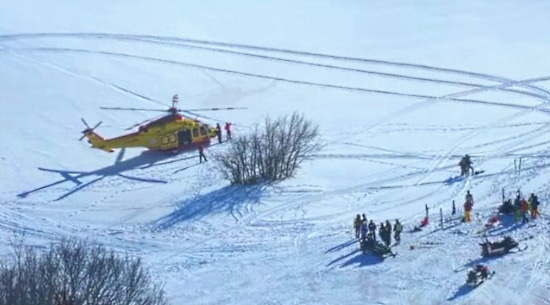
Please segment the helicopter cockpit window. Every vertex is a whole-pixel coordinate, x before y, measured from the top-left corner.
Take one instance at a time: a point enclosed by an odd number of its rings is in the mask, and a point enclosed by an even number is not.
[[[199,130],[198,128],[194,128],[193,131],[193,138],[198,137],[199,137]]]
[[[201,137],[202,136],[206,136],[207,134],[207,132],[205,127],[201,127],[200,130]]]

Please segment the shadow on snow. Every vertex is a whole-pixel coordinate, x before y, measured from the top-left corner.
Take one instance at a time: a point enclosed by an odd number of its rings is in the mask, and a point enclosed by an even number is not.
[[[145,169],[154,166],[162,165],[190,159],[197,158],[197,156],[190,156],[162,162],[160,161],[167,160],[176,154],[169,153],[146,151],[135,157],[126,160],[122,160],[124,155],[125,150],[121,149],[115,161],[112,165],[91,171],[84,171],[62,170],[52,169],[39,167],[38,170],[60,174],[63,179],[21,193],[17,195],[20,198],[24,198],[30,195],[66,182],[71,182],[75,184],[75,187],[58,197],[53,201],[58,201],[63,199],[108,177],[116,176],[135,181],[149,183],[167,183],[166,181],[157,179],[132,176],[124,173],[132,170],[141,169]],[[97,177],[89,182],[82,182],[80,179],[88,177]],[[194,166],[200,163],[196,163]]]
[[[465,284],[464,284],[450,297],[446,300],[451,301],[452,301],[467,294],[473,290],[474,288]]]
[[[178,203],[176,209],[168,215],[163,217],[155,222],[155,227],[160,230],[167,229],[181,222],[199,219],[207,215],[214,213],[225,212],[233,214],[239,214],[239,209],[247,203],[258,203],[264,191],[269,185],[265,184],[248,186],[230,185],[213,191],[209,193],[198,195]]]
[[[355,266],[360,267],[377,264],[383,262],[384,258],[369,254],[364,254],[361,250],[357,249],[349,253],[341,256],[328,263],[326,267],[330,267],[336,264],[341,262],[339,268],[343,268],[349,266]]]
[[[490,237],[506,235],[514,231],[524,227],[527,223],[523,223],[520,221],[516,221],[514,216],[506,215],[502,215],[502,213],[499,217],[499,219],[501,223],[498,227],[487,230],[484,235],[488,237]]]
[[[354,238],[355,239],[351,239],[348,241],[333,247],[325,251],[325,254],[332,252],[335,252],[343,249],[355,243],[358,243],[358,239]]]

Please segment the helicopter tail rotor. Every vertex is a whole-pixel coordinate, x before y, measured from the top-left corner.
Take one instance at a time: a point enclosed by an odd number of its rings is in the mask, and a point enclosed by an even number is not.
[[[98,127],[102,124],[102,121],[98,122],[95,126],[91,127],[89,125],[82,117],[81,120],[86,127],[87,128],[82,131],[83,134],[79,141],[82,141],[86,136],[87,135],[92,132]]]

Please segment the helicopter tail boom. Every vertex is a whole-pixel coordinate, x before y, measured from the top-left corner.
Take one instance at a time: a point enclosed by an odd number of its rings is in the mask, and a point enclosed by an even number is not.
[[[92,148],[97,148],[103,150],[107,152],[113,152],[114,150],[108,146],[106,141],[105,141],[103,137],[92,131],[86,133],[86,137],[91,145],[92,145]]]

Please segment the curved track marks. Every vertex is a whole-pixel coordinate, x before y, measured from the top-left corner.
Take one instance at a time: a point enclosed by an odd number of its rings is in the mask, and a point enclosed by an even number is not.
[[[19,34],[0,35],[0,40],[11,40],[41,38],[56,37],[73,37],[80,38],[87,37],[92,38],[115,39],[126,39],[146,41],[188,43],[219,47],[243,49],[281,53],[286,54],[304,56],[344,61],[353,62],[374,64],[437,72],[473,77],[501,83],[506,83],[512,80],[500,77],[482,73],[466,71],[457,69],[444,68],[427,65],[388,61],[327,54],[268,47],[256,46],[244,44],[232,43],[176,37],[159,36],[151,35],[137,35],[104,33],[21,33]],[[538,92],[544,96],[550,97],[550,92],[542,88],[537,87],[531,84],[522,84],[523,87]]]
[[[504,84],[473,89],[466,92],[453,93],[449,97],[419,94],[414,94],[394,91],[382,90],[325,83],[320,83],[309,81],[245,72],[202,65],[174,60],[123,53],[102,51],[96,51],[84,49],[60,48],[24,48],[26,49],[9,50],[12,52],[16,51],[21,52],[25,51],[30,52],[45,52],[64,53],[69,52],[73,53],[92,54],[123,58],[134,59],[199,69],[254,78],[273,80],[293,84],[317,87],[379,94],[435,101],[447,101],[474,104],[496,106],[519,109],[532,109],[546,113],[550,113],[550,109],[537,108],[529,106],[507,103],[496,102],[474,99],[454,98],[451,96],[458,95],[465,95],[524,84],[539,82],[546,80],[550,80],[550,77],[544,77],[533,79],[512,82]]]
[[[454,98],[448,96],[463,95],[486,91],[517,85],[539,82],[545,80],[550,80],[550,77],[546,77],[512,82],[504,84],[473,89],[466,92],[457,92],[444,97],[438,96],[406,93],[394,91],[381,90],[324,83],[319,83],[307,81],[245,72],[225,69],[166,59],[122,53],[99,51],[94,51],[83,49],[55,48],[28,48],[26,49],[17,49],[18,52],[24,51],[51,52],[68,52],[94,54],[116,57],[129,58],[134,59],[182,66],[190,68],[194,68],[224,73],[256,78],[273,80],[287,83],[317,87],[379,94],[434,101],[447,101],[474,104],[505,107],[509,108],[535,110],[546,113],[550,113],[550,109],[545,109],[538,106],[530,106],[473,99]],[[15,50],[9,50],[11,54]],[[416,108],[419,105],[412,105]]]

